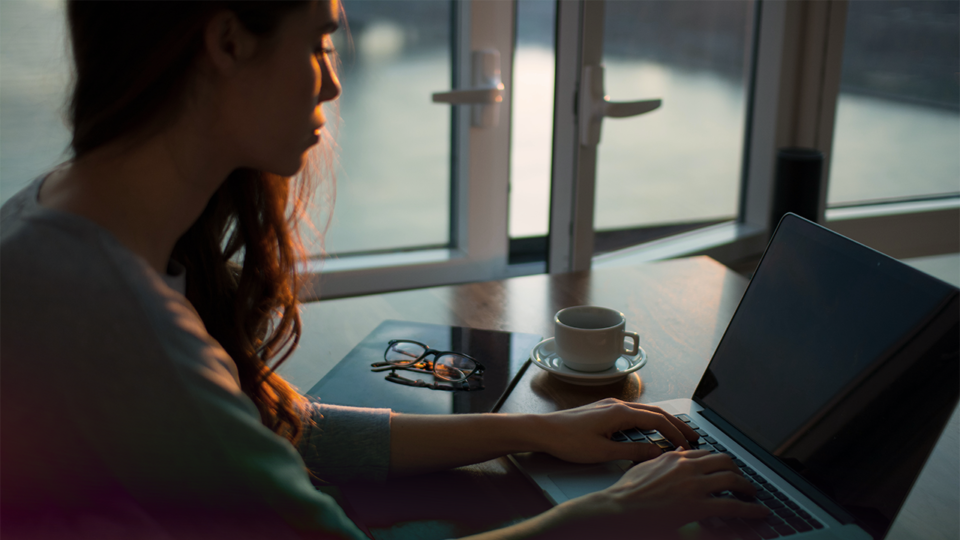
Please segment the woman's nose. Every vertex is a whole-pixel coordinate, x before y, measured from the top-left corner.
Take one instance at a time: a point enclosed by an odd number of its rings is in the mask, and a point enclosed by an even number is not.
[[[341,86],[338,78],[329,58],[325,58],[321,65],[321,87],[319,95],[319,102],[331,101],[339,97],[341,90]]]

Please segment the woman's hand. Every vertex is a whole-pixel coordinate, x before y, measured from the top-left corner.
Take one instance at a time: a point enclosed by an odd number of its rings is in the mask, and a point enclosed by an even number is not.
[[[563,528],[566,532],[581,531],[606,538],[636,537],[638,531],[649,531],[654,539],[688,523],[716,516],[756,519],[766,516],[769,512],[763,505],[727,498],[715,498],[710,495],[728,490],[751,495],[755,493],[755,488],[741,474],[728,455],[695,450],[670,452],[632,468],[615,484],[608,489],[569,501],[556,508],[564,514],[566,523]]]
[[[610,437],[617,431],[631,428],[655,429],[678,448],[691,449],[690,441],[696,442],[700,436],[679,419],[657,407],[609,398],[577,408],[551,413],[540,417],[544,430],[534,435],[540,438],[540,449],[563,460],[580,463],[590,463],[626,459],[637,462],[655,458],[661,454],[660,448],[653,444],[611,441]]]

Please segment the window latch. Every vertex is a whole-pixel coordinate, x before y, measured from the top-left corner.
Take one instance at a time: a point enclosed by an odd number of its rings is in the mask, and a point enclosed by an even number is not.
[[[471,126],[483,128],[496,127],[499,121],[500,105],[503,99],[504,86],[501,79],[500,64],[500,56],[498,50],[486,49],[472,52],[472,88],[433,93],[432,98],[433,103],[443,103],[472,106],[471,121]]]
[[[660,107],[662,103],[661,99],[626,102],[613,102],[605,95],[604,86],[604,66],[584,66],[579,91],[579,99],[578,110],[579,114],[580,144],[584,146],[596,146],[600,140],[602,119],[605,117],[618,118],[632,117],[650,112]]]

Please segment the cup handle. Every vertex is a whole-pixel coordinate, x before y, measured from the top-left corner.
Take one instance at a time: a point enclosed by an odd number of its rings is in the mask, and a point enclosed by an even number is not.
[[[625,344],[622,348],[622,353],[632,356],[636,356],[639,352],[639,337],[637,333],[633,332],[624,332],[623,334],[625,338],[627,337],[631,338],[633,342],[633,346],[632,350],[628,350]]]

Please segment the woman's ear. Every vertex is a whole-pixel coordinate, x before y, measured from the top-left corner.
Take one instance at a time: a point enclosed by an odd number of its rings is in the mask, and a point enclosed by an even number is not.
[[[222,10],[213,16],[207,23],[204,33],[204,45],[206,54],[215,69],[224,74],[229,74],[233,72],[241,65],[254,56],[258,42],[257,38],[245,28],[234,12],[227,10]]]

